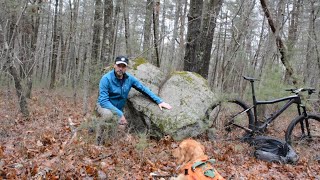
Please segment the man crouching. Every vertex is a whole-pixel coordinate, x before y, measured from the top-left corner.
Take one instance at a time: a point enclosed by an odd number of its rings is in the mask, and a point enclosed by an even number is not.
[[[123,56],[118,56],[115,60],[114,69],[104,75],[101,79],[99,85],[99,96],[97,102],[97,111],[103,119],[110,120],[117,116],[118,129],[125,129],[128,123],[125,117],[123,112],[123,108],[127,100],[129,92],[132,87],[147,96],[151,99],[157,104],[162,111],[162,108],[170,109],[172,108],[169,104],[164,102],[161,98],[154,94],[150,89],[145,86],[138,80],[133,76],[126,72],[129,61],[127,57]],[[99,136],[97,133],[97,139]]]

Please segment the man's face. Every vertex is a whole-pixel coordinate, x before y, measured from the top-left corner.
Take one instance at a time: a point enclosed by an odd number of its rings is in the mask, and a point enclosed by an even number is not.
[[[115,64],[114,67],[117,77],[121,79],[122,78],[124,73],[126,72],[127,66],[124,64]]]

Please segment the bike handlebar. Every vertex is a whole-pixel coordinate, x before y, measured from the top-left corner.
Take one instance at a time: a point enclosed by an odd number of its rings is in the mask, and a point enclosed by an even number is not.
[[[285,89],[285,91],[289,91],[293,93],[298,94],[300,92],[308,91],[309,96],[310,95],[314,93],[315,93],[315,88],[291,88],[289,89]]]

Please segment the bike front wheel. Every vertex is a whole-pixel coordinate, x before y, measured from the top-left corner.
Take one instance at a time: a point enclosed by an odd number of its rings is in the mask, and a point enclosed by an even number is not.
[[[221,132],[223,132],[224,137],[230,140],[244,140],[249,134],[252,129],[253,131],[254,118],[251,110],[249,106],[242,101],[237,99],[233,99],[235,100],[230,100],[222,102],[219,103],[214,109],[214,117],[213,119],[214,123],[213,125]]]
[[[304,154],[309,152],[309,154],[316,156],[318,156],[314,158],[320,158],[320,153],[319,155],[320,149],[320,116],[314,114],[310,114],[306,117],[303,115],[301,115],[296,118],[289,124],[285,137],[286,141],[296,149],[298,153],[304,153]]]

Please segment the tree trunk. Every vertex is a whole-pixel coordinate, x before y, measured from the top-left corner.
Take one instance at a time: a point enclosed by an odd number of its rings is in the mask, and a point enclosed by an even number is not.
[[[146,5],[146,11],[144,24],[143,33],[144,31],[143,44],[143,56],[147,58],[147,59],[151,59],[150,47],[151,29],[152,18],[153,10],[153,0],[147,0]]]
[[[73,63],[71,63],[72,67],[70,69],[72,76],[72,84],[73,94],[74,106],[76,106],[77,92],[77,87],[76,89],[77,84],[77,80],[78,76],[77,72],[77,68],[78,62],[77,64],[78,59],[76,56],[76,39],[77,23],[78,13],[79,1],[77,0],[73,1],[73,6],[71,0],[69,1],[70,5],[71,12],[70,35],[70,52],[69,61]]]
[[[90,55],[87,56],[88,50],[88,46],[90,46],[90,44],[89,42],[86,46],[84,54],[84,62],[85,60],[84,66],[84,70],[83,87],[84,91],[83,98],[83,113],[85,116],[88,112],[88,107],[89,91],[89,86],[90,74],[89,70],[90,64]]]
[[[253,66],[255,74],[257,74],[257,70],[259,70],[258,67],[258,57],[260,56],[260,52],[262,48],[261,49],[263,38],[264,31],[265,25],[264,27],[265,22],[265,18],[266,20],[265,15],[263,18],[262,25],[260,33],[258,47],[256,51],[253,59],[251,65]],[[261,64],[260,67],[261,69]]]
[[[159,51],[159,58],[160,66],[164,65],[164,68],[168,69],[168,58],[162,58],[167,50],[167,48],[162,48],[165,47],[165,37],[164,39],[166,32],[166,21],[167,15],[166,0],[163,0],[163,6],[161,6],[162,12],[161,25],[161,29],[159,35],[158,47]],[[160,25],[159,26],[160,28]]]
[[[289,16],[290,18],[289,28],[288,30],[287,49],[288,54],[286,55],[288,56],[287,59],[289,60],[293,58],[295,54],[295,50],[294,48],[296,44],[298,38],[297,35],[299,21],[301,8],[301,0],[294,0],[292,10]],[[291,74],[287,73],[285,79],[289,79]]]
[[[209,77],[208,76],[209,67],[211,56],[212,45],[215,27],[216,27],[216,21],[222,6],[223,1],[221,0],[210,0],[209,7],[208,11],[204,14],[204,18],[201,33],[201,40],[199,43],[199,52],[197,52],[199,58],[198,59],[200,62],[201,67],[200,68],[198,72],[201,75],[205,78]]]
[[[13,50],[14,43],[16,38],[16,34],[17,28],[18,27],[22,16],[25,12],[27,6],[27,2],[22,10],[22,12],[14,24],[15,19],[11,19],[9,22],[9,32],[8,36],[5,34],[3,35],[4,39],[4,53],[6,61],[4,65],[3,69],[8,69],[9,72],[12,76],[14,80],[16,92],[16,94],[18,98],[21,113],[26,117],[30,116],[29,115],[29,112],[27,102],[25,96],[24,96],[20,78],[18,74],[18,72],[15,66],[14,67],[13,57],[12,57],[14,53]],[[0,31],[2,31],[3,32],[1,23],[0,25]],[[9,41],[10,42],[7,42],[6,37],[8,37]]]
[[[33,79],[32,77],[34,69],[34,66],[37,61],[36,57],[37,42],[39,29],[40,23],[40,15],[39,13],[42,1],[38,0],[36,1],[35,2],[35,6],[34,6],[32,11],[33,13],[31,17],[32,23],[33,32],[31,35],[31,55],[30,59],[32,59],[32,60],[28,69],[27,78],[27,82],[26,97],[30,99],[31,98],[32,86],[33,86],[32,79]]]
[[[126,53],[129,58],[132,54],[131,50],[130,37],[131,39],[130,34],[129,19],[128,4],[128,0],[123,0],[123,10],[124,14],[125,30],[125,35],[126,49]]]
[[[299,21],[301,5],[301,0],[294,0],[293,7],[293,8],[290,14],[291,15],[290,18],[289,28],[288,37],[288,51],[291,58],[293,55],[293,49],[296,43],[297,39],[297,34]]]
[[[96,0],[95,3],[94,23],[93,36],[93,44],[91,56],[92,58],[92,64],[95,65],[99,62],[100,54],[100,42],[101,44],[100,38],[101,32],[102,18],[102,0]]]
[[[160,67],[160,63],[159,50],[159,45],[158,47],[159,41],[159,22],[160,6],[160,0],[156,0],[154,5],[153,14],[153,27],[154,43],[155,52],[156,66],[159,67]]]
[[[312,55],[315,51],[315,45],[313,45],[313,42],[315,39],[313,32],[315,28],[315,18],[316,20],[315,14],[314,1],[311,1],[311,9],[309,17],[308,34],[307,48],[306,55],[306,64],[304,72],[304,84],[309,85],[311,84],[310,79],[312,71],[309,70],[312,69],[312,63],[313,65],[312,59]],[[320,67],[319,70],[317,71],[320,71]]]
[[[218,34],[218,42],[216,44],[216,54],[214,62],[212,62],[213,66],[210,66],[213,68],[209,68],[209,73],[208,80],[209,84],[212,89],[216,87],[216,83],[218,82],[218,77],[217,73],[219,65],[219,63],[221,58],[220,47],[222,46],[221,43],[221,35],[223,24],[224,23],[220,23]],[[223,19],[222,14],[220,14],[220,18]]]
[[[176,61],[173,66],[176,70],[181,71],[184,69],[184,65],[185,47],[185,18],[187,13],[188,1],[189,0],[184,0],[183,2],[184,6],[183,12],[181,12],[180,16],[179,14],[180,18],[180,29],[179,34],[180,38],[179,51],[178,59]]]
[[[196,52],[198,40],[200,38],[201,26],[201,20],[202,10],[203,0],[191,0],[190,2],[190,6],[188,18],[188,29],[187,36],[186,49],[184,61],[184,70],[187,71],[196,72],[200,69],[199,60],[196,56]]]
[[[319,6],[315,6],[317,5],[313,4],[317,2],[313,0],[311,1],[312,5],[313,6],[311,6],[315,14],[314,15],[313,19],[314,23],[312,29],[312,36],[314,37],[314,41],[315,57],[318,69],[318,74],[314,75],[318,78],[316,78],[316,83],[315,83],[317,87],[316,87],[318,91],[318,106],[320,106],[320,85],[319,81],[320,73],[320,48],[317,42],[319,42],[319,40],[317,34],[318,31],[316,31],[317,29],[315,23],[318,17],[320,10]]]
[[[176,43],[178,36],[178,27],[179,19],[181,12],[182,7],[181,6],[181,1],[179,0],[180,1],[176,1],[176,7],[174,23],[173,31],[173,35],[171,39],[171,42],[169,56],[171,57],[168,59],[172,61],[170,63],[169,61],[170,67],[169,72],[176,69],[176,61],[178,61],[178,58],[176,58],[176,50],[175,52],[176,47]]]
[[[113,39],[113,55],[117,54],[116,53],[115,50],[116,52],[117,43],[118,29],[119,19],[120,5],[120,1],[116,1],[115,8],[115,13],[113,21],[113,26],[115,27]]]
[[[57,27],[59,32],[60,44],[61,49],[60,58],[60,72],[62,77],[66,72],[67,62],[65,57],[67,52],[66,45],[64,41],[63,28],[62,30],[63,24],[63,18],[62,14],[63,10],[63,1],[65,0],[60,0],[59,9],[59,20],[58,27]]]
[[[298,80],[295,74],[294,73],[292,66],[290,64],[288,57],[288,51],[287,47],[279,35],[276,34],[276,27],[272,18],[271,14],[265,1],[266,0],[260,0],[260,2],[266,17],[267,17],[269,25],[272,31],[276,37],[276,44],[281,55],[281,59],[280,57],[282,63],[285,67],[286,71],[286,77],[291,78],[294,85],[296,85],[298,84]]]
[[[48,48],[47,49],[49,36],[50,31],[49,33],[49,29],[48,26],[49,28],[51,14],[49,13],[48,12],[47,19],[47,23],[44,25],[46,26],[44,45],[42,53],[43,53],[42,62],[40,68],[40,82],[42,82],[45,76],[45,73],[49,71],[45,71],[46,67],[47,61],[50,62],[50,58],[47,58],[46,56]],[[49,6],[49,12],[51,12],[51,6]],[[52,0],[50,0],[49,3],[50,5],[52,2]]]
[[[56,0],[55,3],[55,12],[54,17],[53,32],[53,36],[52,38],[53,42],[52,55],[51,74],[50,89],[51,89],[55,88],[56,76],[56,74],[57,58],[58,52],[59,38],[57,34],[57,30],[58,6],[59,0]]]
[[[105,0],[104,3],[104,29],[103,34],[102,47],[101,60],[103,61],[104,65],[106,65],[111,62],[113,58],[112,54],[112,50],[114,29],[112,21],[113,19],[113,1],[111,0]]]

